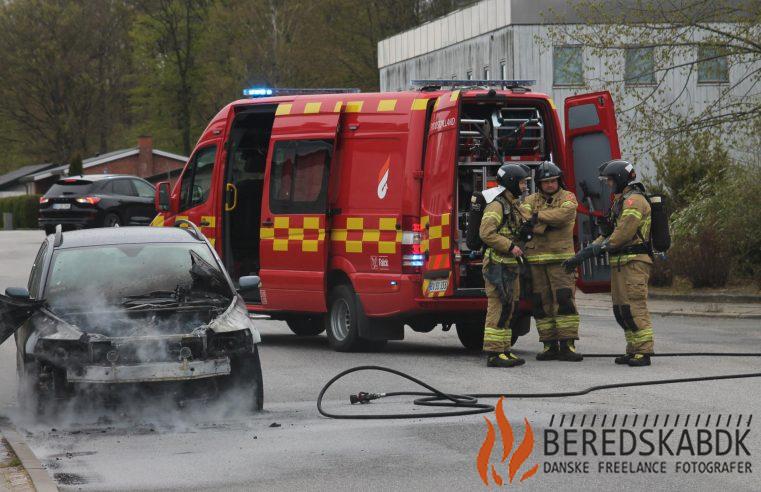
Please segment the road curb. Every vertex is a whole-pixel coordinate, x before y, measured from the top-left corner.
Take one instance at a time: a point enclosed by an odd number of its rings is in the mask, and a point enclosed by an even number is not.
[[[749,303],[756,304],[761,303],[761,296],[740,294],[736,295],[732,294],[712,294],[704,293],[686,294],[651,292],[648,295],[649,299],[657,300],[680,301],[706,303]]]
[[[730,319],[738,319],[753,320],[757,319],[761,320],[761,314],[728,313],[723,313],[719,312],[715,313],[711,312],[692,312],[657,310],[650,309],[649,312],[654,315],[669,316],[697,317],[699,318]],[[612,308],[606,307],[586,306],[578,305],[579,309],[586,310],[593,310],[608,311],[612,312]]]
[[[12,425],[6,421],[0,421],[0,433],[4,438],[21,463],[23,467],[29,476],[34,487],[37,492],[57,492],[59,489],[18,431]]]

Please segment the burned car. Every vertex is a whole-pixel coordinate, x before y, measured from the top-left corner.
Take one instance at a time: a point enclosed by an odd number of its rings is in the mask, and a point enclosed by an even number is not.
[[[185,220],[184,227],[164,228],[145,227],[94,229],[62,233],[60,228],[44,240],[33,265],[27,288],[9,288],[0,299],[0,343],[15,332],[20,402],[46,413],[78,393],[87,395],[100,390],[136,386],[185,393],[197,390],[223,399],[226,391],[255,411],[263,406],[262,376],[257,345],[261,339],[251,320],[239,291],[258,287],[259,277],[241,277],[237,291],[210,244],[195,226]]]

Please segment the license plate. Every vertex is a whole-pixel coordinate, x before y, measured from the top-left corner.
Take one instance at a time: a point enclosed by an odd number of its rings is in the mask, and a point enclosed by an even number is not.
[[[432,280],[429,285],[428,292],[443,292],[447,290],[449,279],[439,279],[437,280]]]
[[[56,203],[52,205],[52,208],[56,210],[66,210],[71,208],[71,204],[67,203]]]

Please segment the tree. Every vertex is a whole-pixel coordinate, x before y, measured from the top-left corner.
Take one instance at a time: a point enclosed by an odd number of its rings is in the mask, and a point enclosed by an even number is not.
[[[387,37],[412,28],[456,9],[475,3],[473,0],[369,0],[358,2],[351,0],[322,0],[319,12],[324,30],[311,32],[313,39],[310,43],[313,58],[320,61],[320,66],[335,72],[344,83],[365,90],[378,90],[379,80],[377,49],[379,41]],[[330,74],[323,74],[326,78],[330,79]]]
[[[77,154],[73,156],[70,162],[68,170],[68,176],[76,176],[83,175],[83,162],[81,156]]]
[[[746,140],[752,133],[751,129],[761,118],[761,5],[758,0],[607,0],[581,0],[574,4],[575,15],[583,21],[579,24],[557,24],[550,31],[550,37],[544,44],[580,44],[602,63],[602,67],[588,66],[587,71],[595,74],[587,81],[592,87],[610,89],[618,102],[622,129],[638,137],[637,150],[647,152],[672,138],[707,131],[724,139],[727,144],[734,146]],[[553,11],[547,17],[561,21]],[[698,85],[695,91],[696,82],[720,82]]]
[[[0,117],[8,131],[0,134],[0,142],[17,152],[18,164],[39,161],[67,162],[76,153],[90,153],[109,146],[113,131],[125,122],[124,80],[129,69],[123,61],[129,46],[126,35],[130,12],[117,0],[77,0],[69,2],[30,0],[22,2],[0,3],[0,66],[5,67],[0,82]]]
[[[193,119],[193,108],[197,101],[199,82],[198,52],[210,2],[206,0],[135,0],[134,5],[138,14],[132,33],[135,45],[134,60],[138,75],[132,101],[143,124],[157,130],[153,133],[165,138],[171,146],[178,148],[185,154],[189,154],[192,148],[191,136],[197,134],[204,123]]]

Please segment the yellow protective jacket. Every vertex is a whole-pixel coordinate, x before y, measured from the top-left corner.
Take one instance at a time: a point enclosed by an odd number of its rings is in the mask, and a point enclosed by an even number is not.
[[[645,253],[631,254],[621,250],[634,245],[650,244],[651,208],[646,198],[638,190],[628,185],[621,194],[614,195],[614,200],[611,210],[611,215],[614,225],[613,231],[608,238],[608,248],[611,267],[622,265],[634,260],[652,263],[652,259]],[[607,238],[600,236],[593,242],[600,243]]]
[[[485,254],[485,258],[498,263],[511,264],[517,264],[517,260],[509,251],[511,247],[518,240],[515,235],[520,225],[520,213],[517,208],[518,200],[508,193],[500,196],[487,205],[482,216],[479,234],[481,239],[487,247]],[[509,215],[500,229],[503,220],[503,209]]]
[[[534,229],[534,238],[526,245],[525,254],[530,263],[537,264],[561,262],[574,256],[573,230],[576,218],[577,200],[574,193],[560,188],[555,194],[547,196],[540,192],[530,195],[520,206],[522,214],[527,217],[537,213],[538,222]]]

